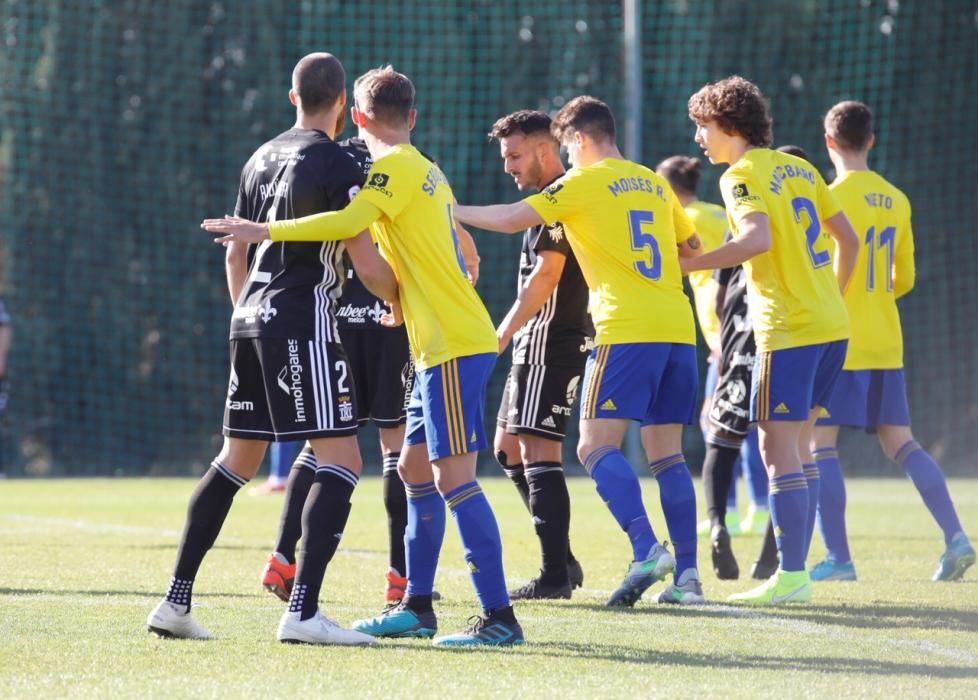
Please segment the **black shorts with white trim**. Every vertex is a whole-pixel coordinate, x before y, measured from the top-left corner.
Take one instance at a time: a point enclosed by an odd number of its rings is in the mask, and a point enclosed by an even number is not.
[[[556,441],[563,440],[577,395],[584,368],[519,364],[512,367],[505,386],[497,418],[497,425],[506,429],[508,434],[529,434]]]

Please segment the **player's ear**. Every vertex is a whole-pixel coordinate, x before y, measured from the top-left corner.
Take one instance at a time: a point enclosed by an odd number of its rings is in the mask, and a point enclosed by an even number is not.
[[[289,99],[291,104],[297,107],[299,106],[298,101],[298,97],[296,93],[293,89],[289,89]]]
[[[413,131],[416,122],[417,112],[414,108],[409,112],[408,121],[408,129]]]
[[[867,142],[866,150],[867,152],[872,149],[875,143],[875,134],[871,133]]]
[[[836,150],[836,146],[834,138],[829,134],[825,132],[824,136],[826,148],[829,150]]]
[[[355,105],[351,109],[351,119],[353,124],[359,128],[364,128],[366,125],[366,121],[365,116]]]

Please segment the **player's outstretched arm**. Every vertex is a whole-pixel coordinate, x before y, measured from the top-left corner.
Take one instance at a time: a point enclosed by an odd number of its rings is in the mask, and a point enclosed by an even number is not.
[[[842,210],[825,220],[828,231],[837,244],[837,250],[834,262],[834,270],[840,290],[844,293],[856,264],[860,244],[859,239],[849,220]]]
[[[698,270],[734,267],[743,263],[753,257],[767,251],[771,245],[771,233],[768,215],[761,212],[752,212],[745,215],[738,224],[738,234],[729,241],[714,250],[695,257],[680,257],[680,265],[684,274]]]
[[[520,290],[517,299],[497,329],[497,338],[499,342],[499,353],[503,352],[517,330],[539,311],[550,297],[560,280],[567,257],[558,251],[547,250],[539,252],[535,267]]]
[[[524,202],[484,206],[468,206],[458,205],[455,210],[456,216],[463,223],[486,230],[504,233],[514,233],[521,232],[530,227],[540,225],[545,223],[543,219],[532,207]]]
[[[395,274],[390,266],[379,253],[371,238],[369,230],[364,230],[346,242],[346,248],[357,275],[371,293],[389,303],[398,302],[398,284]]]
[[[214,239],[216,243],[226,243],[232,241],[255,243],[265,240],[307,242],[348,239],[357,235],[381,216],[380,209],[363,199],[356,198],[342,210],[321,213],[297,219],[268,223],[255,223],[239,217],[226,217],[222,219],[206,219],[200,224],[203,229],[224,235]]]

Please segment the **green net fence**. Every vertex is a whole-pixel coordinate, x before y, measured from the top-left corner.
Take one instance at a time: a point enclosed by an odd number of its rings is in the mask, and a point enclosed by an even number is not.
[[[624,121],[623,11],[621,2],[489,0],[375,2],[259,0],[0,0],[0,275],[15,334],[9,369],[12,391],[4,428],[8,472],[34,474],[185,473],[203,468],[216,450],[227,377],[227,327],[230,314],[221,251],[196,226],[202,217],[232,210],[240,166],[261,142],[291,125],[294,115],[287,98],[291,67],[307,51],[328,50],[342,58],[350,78],[387,61],[416,81],[419,115],[414,141],[439,161],[462,202],[489,203],[518,197],[485,133],[497,116],[524,107],[554,111],[575,94],[591,93],[607,101]],[[903,302],[910,397],[918,439],[959,474],[974,470],[971,441],[978,430],[978,273],[976,165],[978,97],[978,1],[962,0],[926,3],[870,0],[667,0],[644,3],[641,14],[643,161],[650,165],[673,153],[699,155],[686,114],[686,97],[705,82],[736,72],[755,80],[771,98],[777,143],[795,142],[810,151],[826,177],[832,174],[821,144],[820,115],[839,98],[859,98],[871,104],[878,117],[878,143],[871,163],[907,193],[914,205],[919,287]],[[480,291],[497,321],[512,301],[519,243],[479,234],[484,273]],[[855,469],[876,470],[882,462],[874,442],[852,436],[842,445]],[[718,202],[718,168],[708,167],[701,197]],[[506,362],[500,362],[489,400],[493,415]],[[691,432],[688,444],[695,463],[696,435]]]

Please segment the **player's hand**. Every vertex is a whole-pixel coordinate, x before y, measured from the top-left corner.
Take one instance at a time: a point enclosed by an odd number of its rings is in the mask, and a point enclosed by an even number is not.
[[[473,260],[466,260],[465,265],[468,279],[473,287],[475,287],[479,279],[480,259],[477,255]]]
[[[382,315],[380,321],[381,325],[391,328],[398,327],[404,324],[404,320],[400,305],[398,302],[384,302],[386,303],[390,311]]]
[[[503,354],[509,344],[511,337],[503,332],[501,331],[497,331],[498,349],[498,354]]]
[[[695,269],[693,262],[694,259],[690,258],[679,257],[680,269],[683,276],[687,275]]]
[[[248,243],[257,243],[270,238],[267,224],[254,222],[240,217],[226,215],[223,219],[205,219],[201,224],[201,228],[211,232],[225,234],[214,239],[215,243],[225,244],[235,240]]]

